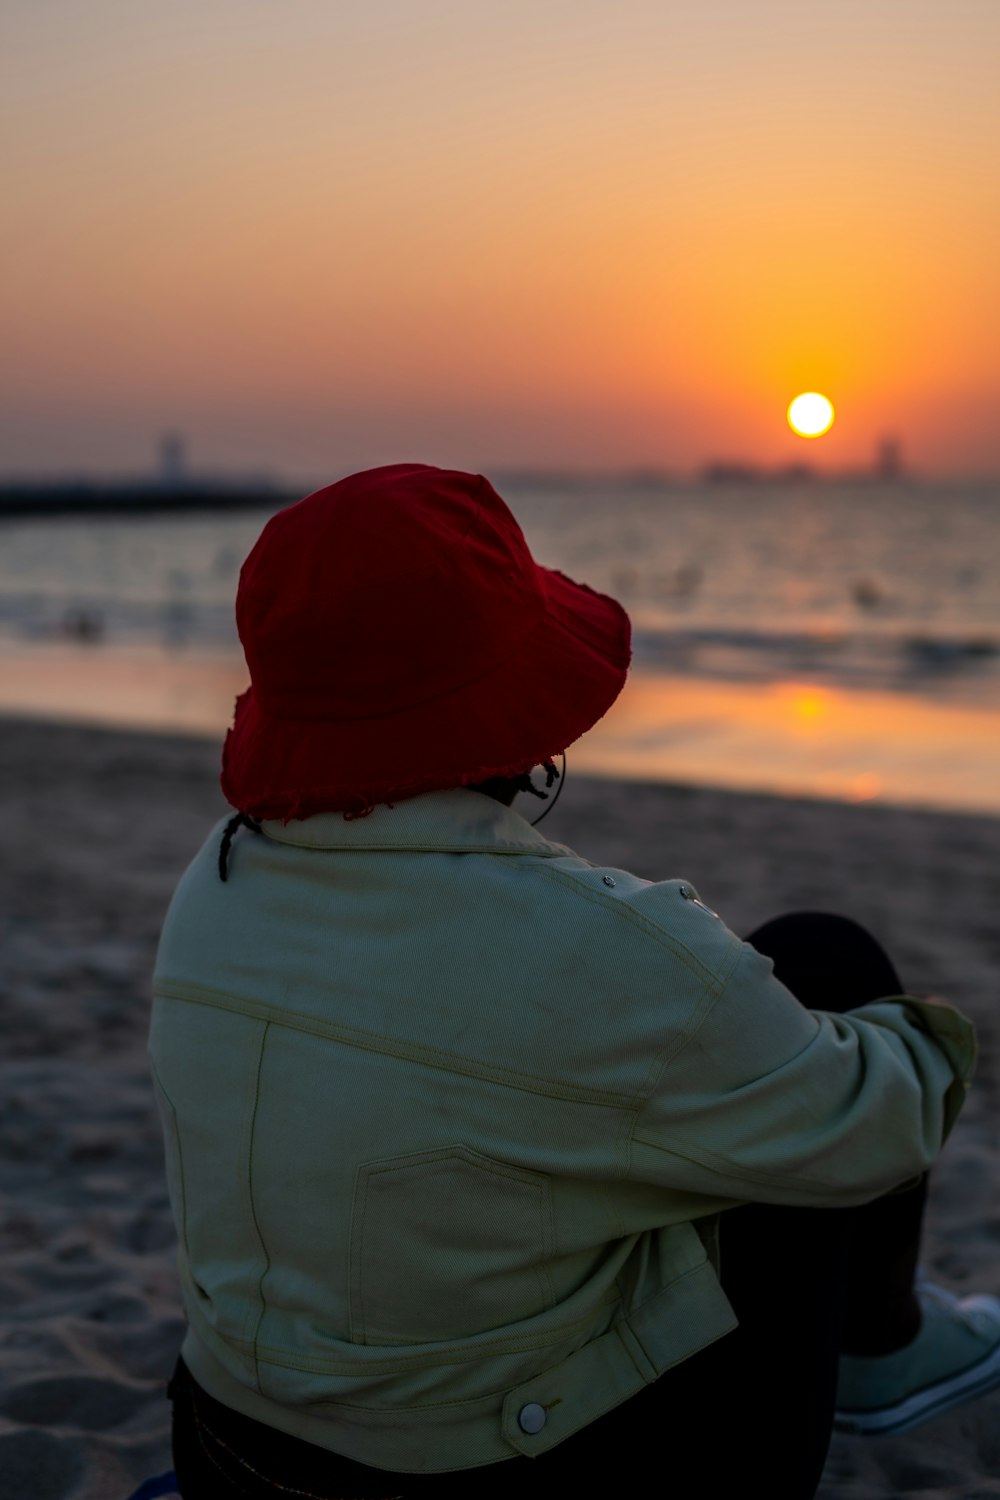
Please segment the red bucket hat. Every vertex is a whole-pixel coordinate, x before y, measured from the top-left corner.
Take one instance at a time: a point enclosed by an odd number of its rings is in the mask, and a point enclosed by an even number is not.
[[[271,518],[241,569],[235,615],[253,685],[236,700],[235,720],[224,745],[221,784],[228,802],[252,817],[293,819],[332,809],[359,816],[376,805],[434,790],[522,773],[562,752],[606,712],[624,685],[630,656],[630,620],[618,602],[535,562],[512,514],[484,477],[409,463],[368,470],[321,489]]]

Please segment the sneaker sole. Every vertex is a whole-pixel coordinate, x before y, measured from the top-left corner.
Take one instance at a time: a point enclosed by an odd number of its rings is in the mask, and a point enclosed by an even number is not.
[[[1000,1344],[988,1356],[977,1364],[958,1372],[951,1378],[916,1393],[893,1406],[867,1411],[835,1411],[833,1428],[839,1432],[874,1436],[901,1433],[1000,1385]]]

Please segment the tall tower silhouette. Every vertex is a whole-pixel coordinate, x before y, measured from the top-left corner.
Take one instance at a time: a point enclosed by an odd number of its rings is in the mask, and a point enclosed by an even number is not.
[[[159,479],[164,488],[173,489],[180,488],[187,480],[185,446],[182,436],[176,432],[167,432],[162,438],[159,446],[160,456]]]
[[[903,472],[903,466],[900,441],[896,437],[888,436],[880,440],[877,448],[874,469],[876,477],[882,480],[894,480],[900,478]]]

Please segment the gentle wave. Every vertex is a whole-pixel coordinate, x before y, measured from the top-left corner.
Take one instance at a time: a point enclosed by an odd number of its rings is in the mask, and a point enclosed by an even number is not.
[[[749,627],[665,626],[639,626],[633,635],[636,665],[676,673],[761,681],[798,672],[858,686],[866,685],[891,689],[917,686],[921,679],[930,687],[945,678],[974,680],[981,688],[1000,695],[1000,636],[839,631],[781,630]]]

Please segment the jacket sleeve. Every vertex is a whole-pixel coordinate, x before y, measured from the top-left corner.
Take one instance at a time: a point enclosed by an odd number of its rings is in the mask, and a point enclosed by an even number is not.
[[[923,1172],[935,1158],[961,1107],[974,1065],[975,1042],[972,1024],[950,1005],[902,996],[883,999],[843,1014],[807,1010],[774,975],[772,962],[745,943],[730,977],[699,1027],[663,1069],[638,1118],[633,1138],[632,1177],[718,1198],[786,1204],[844,1206],[868,1201]]]

